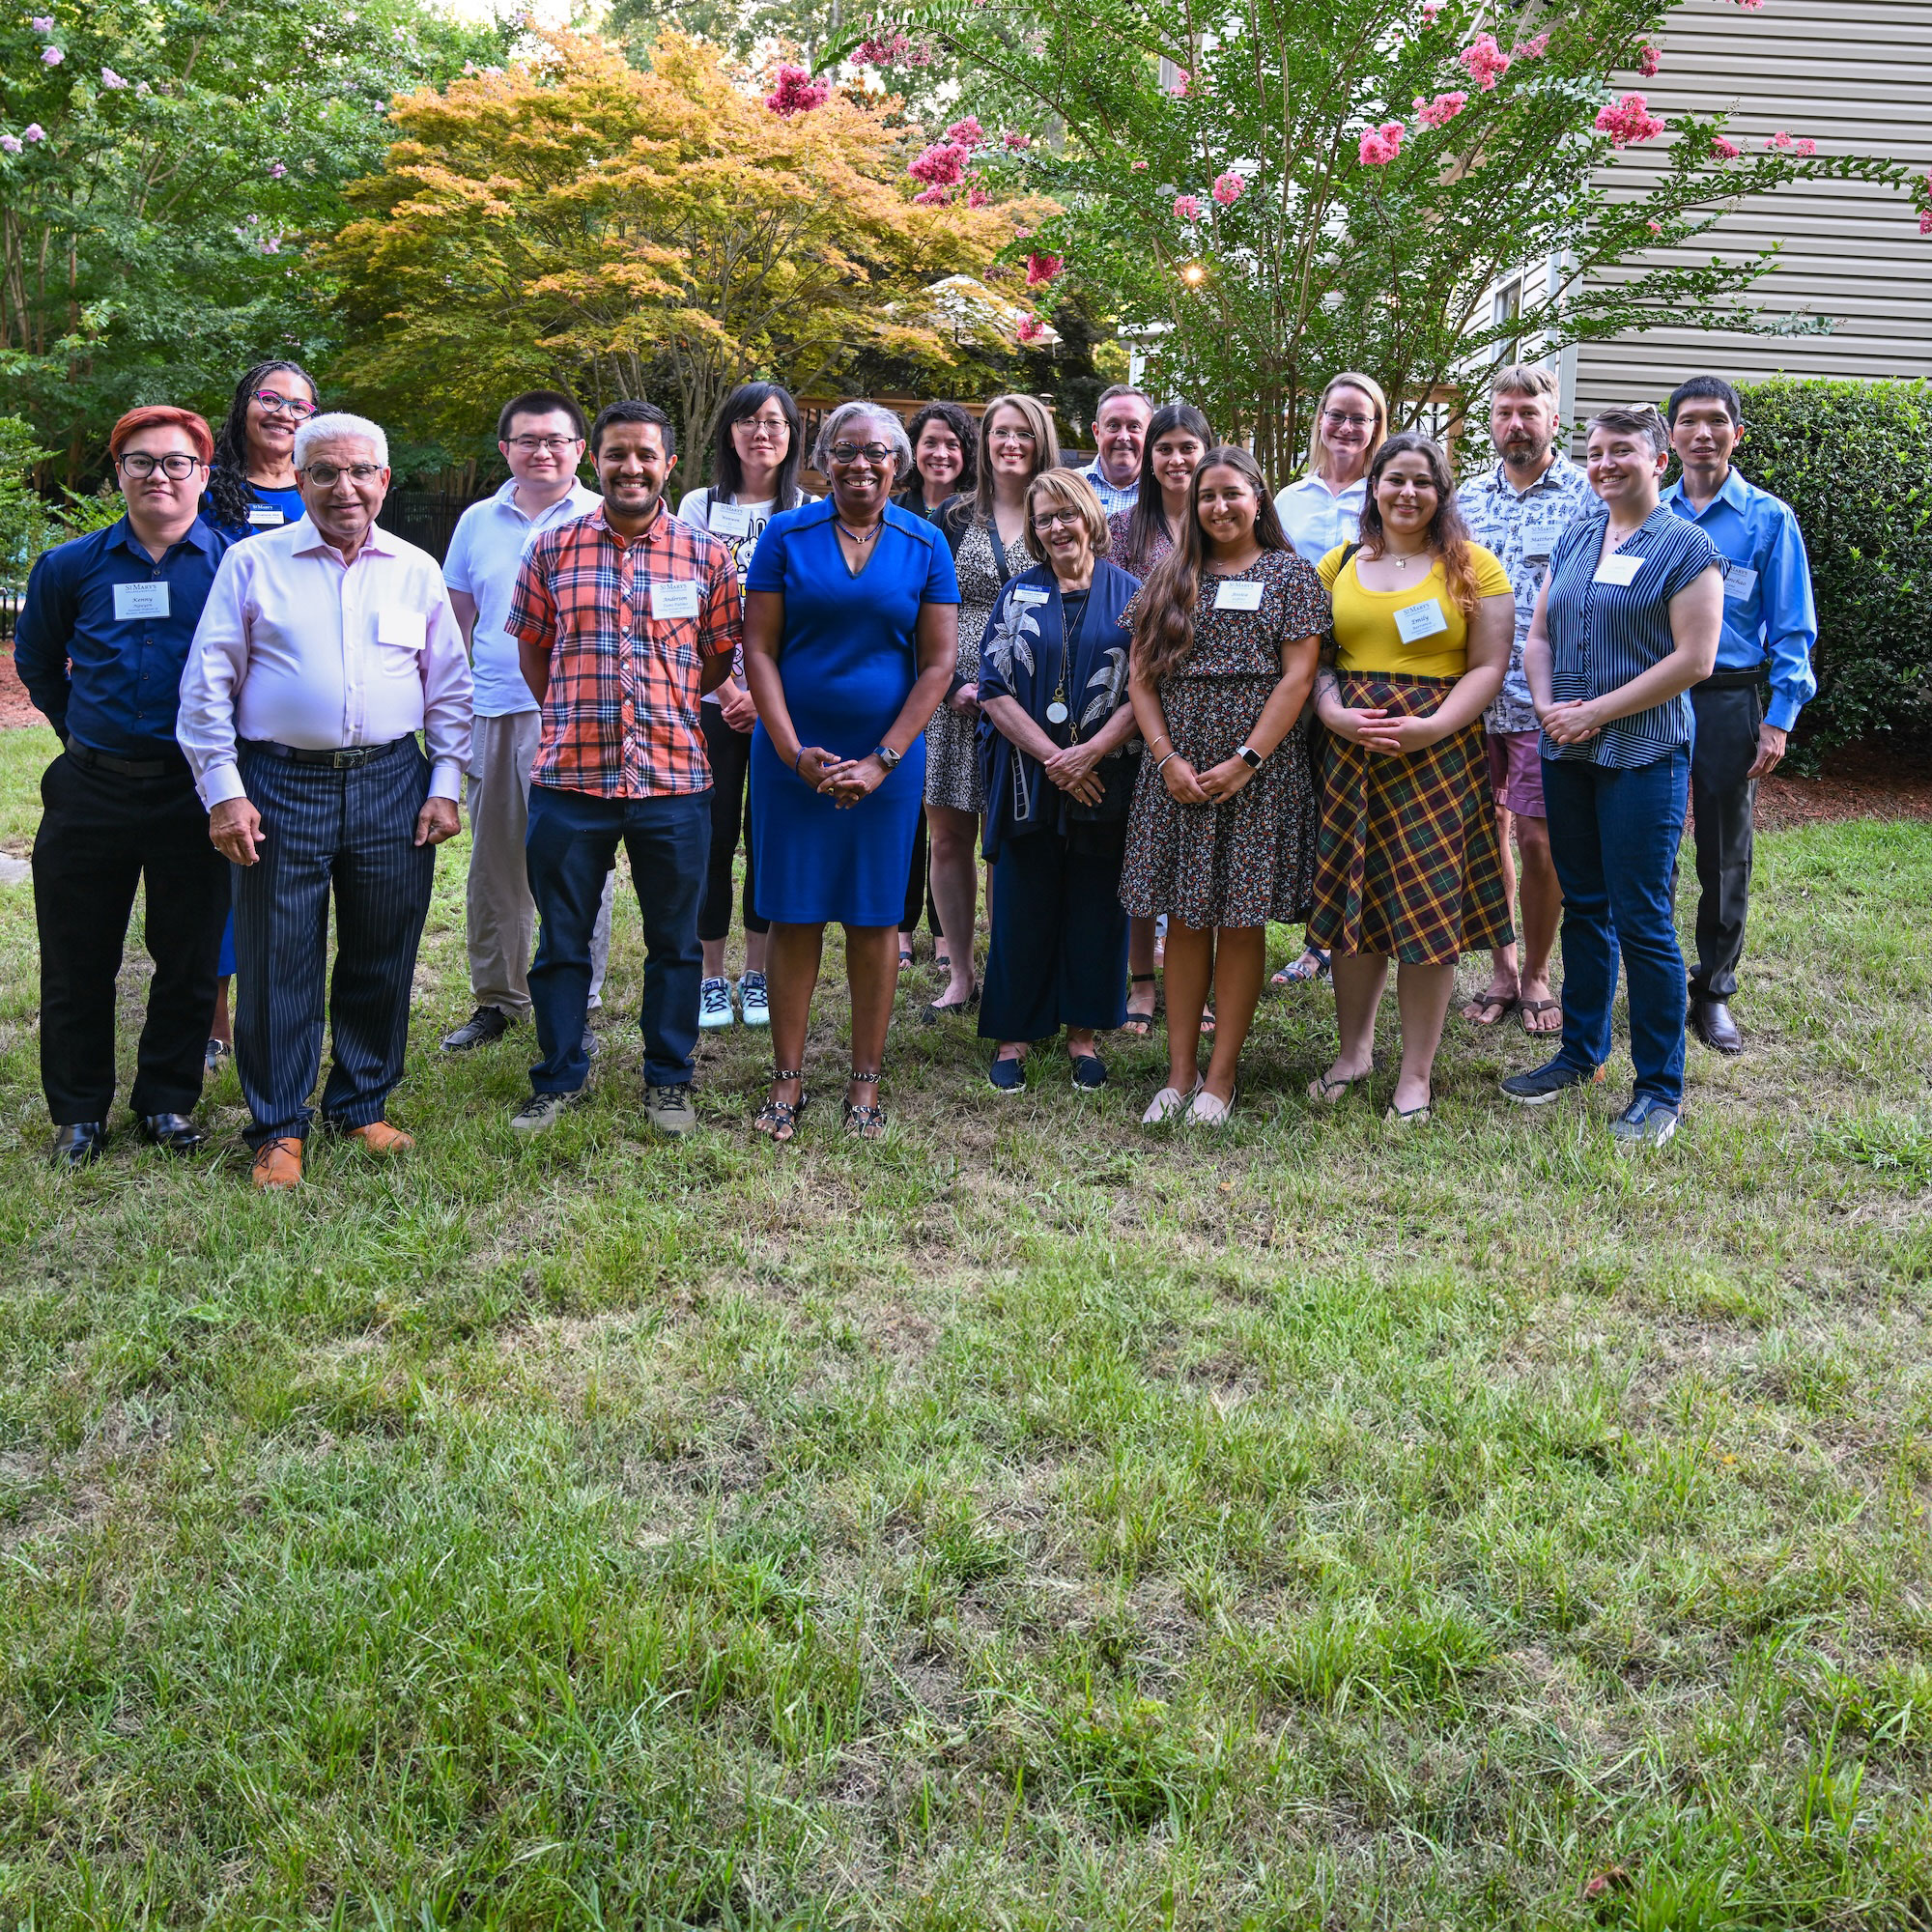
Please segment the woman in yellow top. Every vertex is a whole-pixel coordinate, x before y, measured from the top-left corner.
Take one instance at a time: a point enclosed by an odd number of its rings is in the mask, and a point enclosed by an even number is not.
[[[1370,1072],[1376,1018],[1391,959],[1397,962],[1403,1055],[1389,1121],[1424,1123],[1431,1118],[1433,1069],[1461,953],[1509,944],[1513,936],[1502,878],[1481,716],[1501,687],[1513,639],[1515,602],[1500,560],[1467,537],[1443,452],[1426,437],[1407,431],[1382,443],[1369,467],[1359,544],[1332,550],[1318,567],[1333,605],[1334,664],[1317,676],[1317,709],[1327,730],[1310,941],[1331,952],[1341,1051],[1309,1096],[1333,1104]]]

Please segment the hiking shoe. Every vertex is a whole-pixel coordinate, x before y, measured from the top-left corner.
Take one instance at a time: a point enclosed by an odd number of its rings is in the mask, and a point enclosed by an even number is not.
[[[450,1053],[461,1053],[498,1039],[509,1030],[510,1021],[500,1010],[492,1007],[479,1006],[467,1022],[441,1038],[441,1050]]]
[[[518,1133],[534,1133],[546,1131],[556,1124],[565,1110],[580,1103],[584,1096],[582,1090],[567,1092],[532,1093],[524,1105],[511,1116],[509,1123],[511,1130]]]
[[[701,982],[699,1026],[703,1031],[729,1028],[734,1022],[730,980],[725,978],[705,978]]]
[[[668,1086],[646,1086],[644,1093],[644,1108],[647,1122],[661,1132],[679,1137],[695,1132],[697,1124],[690,1082]]]
[[[1509,1076],[1500,1082],[1501,1091],[1514,1101],[1524,1106],[1540,1106],[1553,1100],[1562,1093],[1576,1087],[1603,1083],[1603,1069],[1579,1068],[1558,1057],[1530,1071]]]
[[[1673,1138],[1679,1126],[1679,1110],[1654,1096],[1644,1095],[1635,1098],[1628,1109],[1611,1123],[1610,1132],[1613,1141],[1620,1151],[1635,1151],[1647,1148],[1662,1148]]]
[[[766,976],[761,972],[747,969],[738,981],[738,993],[743,1021],[748,1027],[765,1027],[769,1025],[769,1008]]]

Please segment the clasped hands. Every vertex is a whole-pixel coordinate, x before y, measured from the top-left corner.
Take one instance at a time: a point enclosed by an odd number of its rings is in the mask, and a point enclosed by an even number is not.
[[[858,758],[840,759],[823,748],[808,747],[801,750],[794,768],[799,778],[819,794],[830,797],[838,810],[851,809],[877,788],[886,775],[886,765],[873,753]]]
[[[1223,803],[1236,795],[1255,775],[1254,770],[1238,755],[1232,756],[1201,773],[1177,753],[1163,763],[1161,774],[1172,798],[1182,805],[1203,806]]]
[[[1385,706],[1333,711],[1323,715],[1323,722],[1333,733],[1373,753],[1384,755],[1406,755],[1438,742],[1444,734],[1432,717],[1393,716]]]
[[[1553,703],[1541,712],[1539,722],[1551,742],[1560,745],[1581,744],[1601,733],[1605,722],[1598,716],[1597,700],[1567,700]]]

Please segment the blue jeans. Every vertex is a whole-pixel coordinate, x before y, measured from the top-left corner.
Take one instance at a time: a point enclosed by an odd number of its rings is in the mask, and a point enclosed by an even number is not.
[[[1643,767],[1619,769],[1577,760],[1542,760],[1550,850],[1563,893],[1562,1063],[1593,1071],[1609,1058],[1619,949],[1628,984],[1631,1048],[1635,1073],[1634,1097],[1654,1097],[1676,1109],[1683,1094],[1688,983],[1674,919],[1674,868],[1685,825],[1690,751],[1685,746]]]
[[[645,1047],[644,1077],[647,1088],[689,1083],[698,1025],[702,956],[696,927],[710,845],[711,792],[639,798],[604,798],[565,788],[531,786],[526,838],[526,868],[540,922],[539,942],[527,980],[542,1059],[530,1071],[534,1093],[573,1093],[583,1087],[589,1067],[582,1046],[590,980],[590,946],[605,882],[620,841],[629,855],[647,953],[639,1018]]]

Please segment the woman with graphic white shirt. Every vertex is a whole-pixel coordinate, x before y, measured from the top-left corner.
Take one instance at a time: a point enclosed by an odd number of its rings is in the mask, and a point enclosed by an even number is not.
[[[755,911],[747,806],[750,743],[757,713],[745,683],[742,651],[724,684],[702,699],[701,724],[713,779],[711,849],[697,929],[702,952],[700,1028],[727,1028],[733,1023],[732,987],[724,963],[730,923],[733,863],[743,838],[747,860],[742,900],[747,960],[737,990],[743,1020],[752,1027],[770,1024],[765,968],[768,924]],[[733,551],[742,590],[758,539],[773,514],[815,499],[798,488],[803,425],[795,401],[785,388],[766,382],[742,384],[726,397],[716,418],[712,485],[687,493],[677,507],[678,520],[722,539]]]

